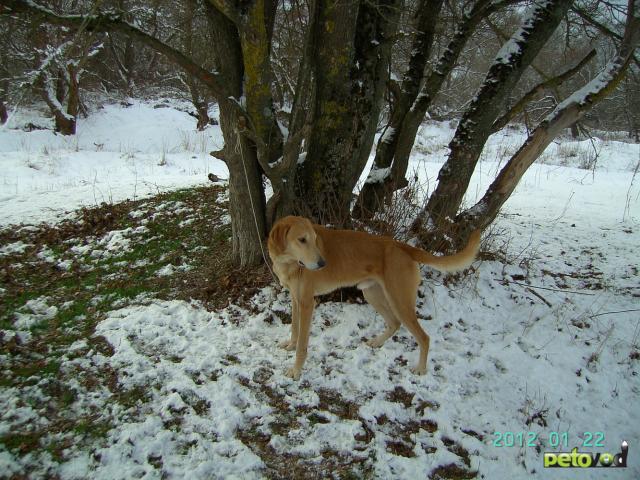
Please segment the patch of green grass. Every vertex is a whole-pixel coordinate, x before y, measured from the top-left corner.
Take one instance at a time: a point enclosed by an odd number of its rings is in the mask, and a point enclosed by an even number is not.
[[[66,308],[59,309],[58,313],[54,319],[57,327],[62,327],[73,326],[77,322],[77,318],[87,313],[88,303],[86,299],[80,299],[78,300],[74,300],[72,304]]]
[[[35,433],[22,433],[18,432],[16,433],[11,433],[0,437],[0,444],[4,446],[8,450],[20,454],[30,451],[39,446],[41,435],[39,432]]]
[[[106,435],[112,427],[109,422],[101,421],[94,418],[80,418],[73,426],[73,431],[78,435],[100,439],[105,437]]]
[[[169,192],[165,193],[167,194],[162,195],[162,200],[165,202],[173,201],[174,202],[185,202],[193,197],[193,189],[182,189]]]
[[[108,364],[83,370],[83,363],[63,364],[70,359],[80,358],[89,351],[111,356],[114,348],[103,338],[95,335],[95,327],[110,311],[127,305],[142,294],[163,299],[198,299],[211,308],[222,305],[235,295],[251,294],[250,288],[262,274],[266,278],[268,272],[237,272],[229,269],[231,227],[221,220],[227,211],[215,198],[225,191],[220,186],[172,191],[150,199],[82,210],[77,220],[21,232],[16,228],[0,231],[0,243],[21,241],[35,245],[29,251],[0,259],[0,283],[6,278],[10,279],[0,300],[0,329],[14,329],[15,314],[30,300],[45,296],[49,298],[46,304],[57,306],[59,310],[54,317],[30,329],[31,339],[23,346],[16,336],[8,346],[7,374],[0,378],[0,386],[17,388],[17,395],[24,404],[35,401],[33,408],[38,410],[48,407],[39,399],[35,400],[21,388],[34,387],[42,389],[47,402],[54,402],[55,408],[47,408],[49,423],[45,432],[33,432],[21,427],[0,439],[0,443],[16,454],[47,453],[55,460],[61,460],[62,451],[82,438],[94,442],[104,438],[112,426],[107,418],[87,418],[87,412],[75,412],[70,408],[84,392],[78,388],[110,395],[109,402],[120,405],[113,412],[132,411],[149,400],[151,385],[122,391],[116,373]],[[94,244],[109,231],[146,226],[146,231],[130,236],[130,249],[94,259],[90,253],[78,255],[71,251],[73,245]],[[74,260],[70,271],[63,270],[35,256],[45,247],[54,253],[57,261]],[[192,269],[159,278],[157,270],[170,263],[176,266],[188,264]],[[187,208],[184,214],[174,214],[169,208],[155,209],[165,202],[180,202]],[[79,340],[86,340],[86,347],[69,352],[69,346]],[[208,405],[194,400],[194,408],[205,413]],[[135,219],[128,215],[134,210],[145,213]],[[193,222],[180,226],[187,216],[194,218]]]
[[[205,188],[178,190],[150,199],[82,210],[77,221],[65,221],[60,224],[22,232],[15,228],[0,231],[0,244],[21,241],[35,245],[24,252],[0,259],[0,280],[5,291],[0,297],[0,329],[15,330],[15,312],[30,313],[24,306],[28,301],[44,296],[49,298],[46,304],[58,307],[57,315],[29,329],[31,336],[28,345],[23,345],[16,336],[7,347],[9,361],[0,383],[4,387],[41,388],[47,398],[34,400],[26,393],[20,400],[36,409],[46,408],[51,416],[46,432],[33,432],[22,429],[0,438],[0,443],[15,454],[48,453],[58,460],[63,449],[77,442],[79,437],[97,441],[105,436],[112,426],[108,420],[90,418],[79,413],[75,419],[70,408],[78,398],[77,382],[85,389],[111,392],[110,400],[126,410],[148,401],[149,386],[123,391],[118,385],[117,374],[107,366],[85,371],[78,365],[63,368],[63,363],[90,350],[109,356],[114,350],[103,338],[95,336],[95,326],[112,310],[126,305],[142,294],[163,298],[174,298],[182,293],[185,273],[179,272],[167,277],[157,277],[158,269],[170,263],[176,266],[186,264],[193,266],[188,283],[197,293],[210,278],[209,272],[200,270],[199,265],[210,265],[210,249],[215,249],[220,259],[227,256],[230,227],[222,224],[221,217],[227,211],[214,200],[225,188],[214,186]],[[144,225],[147,231],[131,236],[130,250],[95,258],[90,253],[78,255],[70,250],[75,245],[93,244],[110,231]],[[176,214],[169,208],[157,210],[157,206],[167,202],[181,202],[187,207],[185,212]],[[53,252],[57,262],[49,264],[35,255],[45,247]],[[74,260],[69,272],[58,268],[54,265],[64,260]],[[87,347],[70,352],[69,346],[78,340],[86,340]],[[138,218],[128,216],[132,210],[147,212]],[[180,227],[186,215],[194,216],[194,221]],[[46,402],[55,402],[56,408],[51,409]],[[206,405],[196,405],[204,410]]]
[[[53,359],[44,363],[39,362],[27,364],[14,367],[12,371],[15,376],[26,378],[34,376],[45,377],[51,375],[56,375],[60,369],[60,363],[57,359]]]

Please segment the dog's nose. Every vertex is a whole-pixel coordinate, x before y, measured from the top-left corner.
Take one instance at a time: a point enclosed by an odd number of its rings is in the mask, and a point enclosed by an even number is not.
[[[325,260],[322,258],[320,258],[317,263],[318,264],[318,268],[323,268],[326,264]]]

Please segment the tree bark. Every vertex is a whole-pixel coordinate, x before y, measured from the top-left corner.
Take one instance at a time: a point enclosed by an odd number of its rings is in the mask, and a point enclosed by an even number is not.
[[[428,226],[428,231],[420,240],[432,246],[436,245],[441,246],[449,231],[469,184],[470,179],[487,139],[492,132],[492,127],[500,112],[508,95],[513,89],[524,71],[528,67],[557,27],[569,8],[571,1],[565,0],[552,0],[536,7],[531,16],[502,48],[490,69],[480,90],[463,116],[449,147],[450,153],[447,161],[440,171],[438,177],[439,183],[424,209],[420,213],[413,227]]]
[[[8,120],[8,114],[7,109],[5,104],[1,99],[0,101],[0,124],[4,125]]]
[[[398,0],[378,0],[374,2],[341,2],[334,0],[317,0],[317,26],[313,40],[317,52],[313,68],[316,84],[312,118],[313,127],[307,140],[306,158],[299,169],[296,184],[299,195],[304,195],[307,215],[322,223],[345,225],[350,222],[350,208],[353,189],[366,163],[372,145],[384,91],[391,44],[391,37],[397,26]]]
[[[421,0],[418,5],[418,14],[415,27],[417,31],[412,47],[408,68],[403,77],[400,87],[395,96],[393,108],[390,119],[377,146],[373,165],[368,177],[360,192],[356,206],[353,211],[354,215],[363,218],[369,218],[380,209],[386,197],[396,189],[406,185],[406,180],[403,184],[404,175],[400,178],[393,178],[389,169],[391,165],[397,145],[400,131],[420,88],[427,62],[429,58],[435,35],[435,30],[443,0]]]
[[[258,150],[258,160],[267,164],[272,164],[280,159],[282,152],[283,136],[276,119],[271,89],[272,81],[272,72],[270,62],[271,42],[276,1],[272,0],[255,0],[246,5],[246,12],[240,16],[237,25],[240,40],[244,70],[244,86],[243,91],[246,101],[245,109],[250,123],[247,127],[253,136]]]
[[[67,107],[66,111],[68,116],[77,119],[80,109],[80,102],[79,73],[78,65],[72,62],[67,64],[67,74],[66,76],[68,84]],[[74,121],[74,129],[73,134],[75,134],[75,125],[76,121]]]
[[[262,241],[266,235],[265,216],[265,199],[261,173],[254,143],[241,132],[245,121],[236,105],[243,93],[244,64],[240,38],[236,26],[218,10],[207,3],[206,13],[214,36],[214,46],[218,65],[217,70],[228,92],[228,96],[219,98],[220,114],[220,125],[224,140],[224,148],[220,155],[225,161],[229,170],[229,203],[232,231],[232,249],[234,263],[243,266],[257,265],[262,262]]]
[[[262,182],[262,176],[258,166],[255,149],[250,141],[237,130],[239,119],[233,106],[225,106],[223,101],[220,106],[220,124],[225,142],[225,157],[229,172],[229,207],[232,230],[232,249],[234,263],[243,266],[258,265],[264,261],[262,254],[262,242],[266,235],[265,214],[265,197]]]
[[[545,149],[563,130],[579,121],[590,109],[613,91],[623,78],[629,64],[632,60],[634,50],[640,43],[640,11],[633,8],[633,0],[630,0],[626,28],[622,43],[616,55],[596,78],[559,104],[552,113],[537,126],[519,150],[513,156],[501,171],[483,197],[477,204],[458,215],[455,222],[464,237],[476,228],[484,228],[493,222],[502,206],[513,192],[525,172],[541,154]]]

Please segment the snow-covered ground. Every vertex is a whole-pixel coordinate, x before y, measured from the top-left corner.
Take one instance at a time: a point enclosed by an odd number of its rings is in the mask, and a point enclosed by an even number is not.
[[[30,123],[39,126],[49,126],[50,122],[38,116],[36,111],[17,111],[5,126],[0,127],[0,156],[3,168],[0,174],[0,224],[47,221],[64,218],[64,214],[83,206],[96,206],[103,202],[111,203],[128,199],[143,198],[170,189],[182,188],[206,183],[208,172],[224,177],[228,175],[224,163],[210,156],[208,152],[222,148],[222,136],[218,126],[209,126],[205,132],[198,132],[194,126],[195,119],[184,112],[173,108],[175,102],[142,103],[132,99],[126,109],[120,104],[109,104],[78,123],[77,135],[71,137],[54,134],[51,129],[45,130],[24,131],[16,129]]]
[[[601,140],[576,142],[565,140],[551,146],[528,172],[507,204],[488,241],[488,248],[503,249],[507,261],[478,261],[471,275],[452,283],[426,269],[417,311],[431,339],[428,376],[416,377],[408,371],[417,354],[414,339],[403,329],[377,351],[362,341],[379,333],[384,323],[369,305],[324,302],[316,309],[307,362],[299,383],[284,376],[293,354],[275,347],[290,328],[279,320],[290,309],[287,294],[272,286],[261,291],[246,308],[235,306],[209,313],[199,303],[145,297],[110,312],[95,330],[112,345],[113,356],[81,343],[72,347],[84,354],[62,362],[61,371],[114,369],[123,392],[144,390],[145,395],[132,406],[113,402],[108,392],[88,394],[80,382],[71,386],[77,394],[69,409],[91,411],[96,424],[109,423],[103,440],[91,444],[71,444],[60,461],[43,452],[18,456],[0,446],[0,476],[22,473],[26,468],[63,478],[261,478],[269,471],[271,458],[290,458],[311,465],[348,465],[341,475],[409,479],[451,474],[451,464],[485,479],[536,478],[640,478],[640,288],[637,257],[640,243],[640,182],[632,176],[640,158],[640,145]],[[227,176],[222,165],[207,154],[222,141],[216,127],[195,135],[194,120],[181,112],[137,103],[128,108],[108,106],[81,123],[78,139],[62,139],[44,131],[22,132],[4,128],[0,135],[4,179],[0,195],[1,223],[51,221],[60,212],[82,205],[152,194],[156,185],[171,189],[205,182],[208,171]],[[48,423],[46,412],[31,408],[28,399],[47,395],[38,383],[26,391],[4,385],[0,391],[0,434]],[[446,124],[429,124],[422,127],[410,164],[424,184],[433,188],[453,130]],[[628,468],[553,470],[542,468],[545,451],[619,453],[623,439],[629,443]],[[474,177],[468,205],[481,196],[499,168],[524,139],[523,131],[494,135]],[[15,320],[19,331],[65,307],[40,299],[24,306]],[[15,244],[2,246],[0,252],[25,248]],[[198,141],[181,148],[183,135]],[[125,239],[133,243],[138,233],[130,231]],[[141,185],[155,185],[143,194]]]

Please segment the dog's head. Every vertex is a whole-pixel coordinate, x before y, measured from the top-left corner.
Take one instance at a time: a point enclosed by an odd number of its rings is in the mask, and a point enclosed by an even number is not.
[[[312,223],[308,219],[301,217],[289,216],[281,219],[275,223],[269,235],[268,244],[269,253],[273,261],[286,262],[296,262],[301,266],[311,270],[317,270],[323,268],[326,264],[318,245],[318,239]]]

